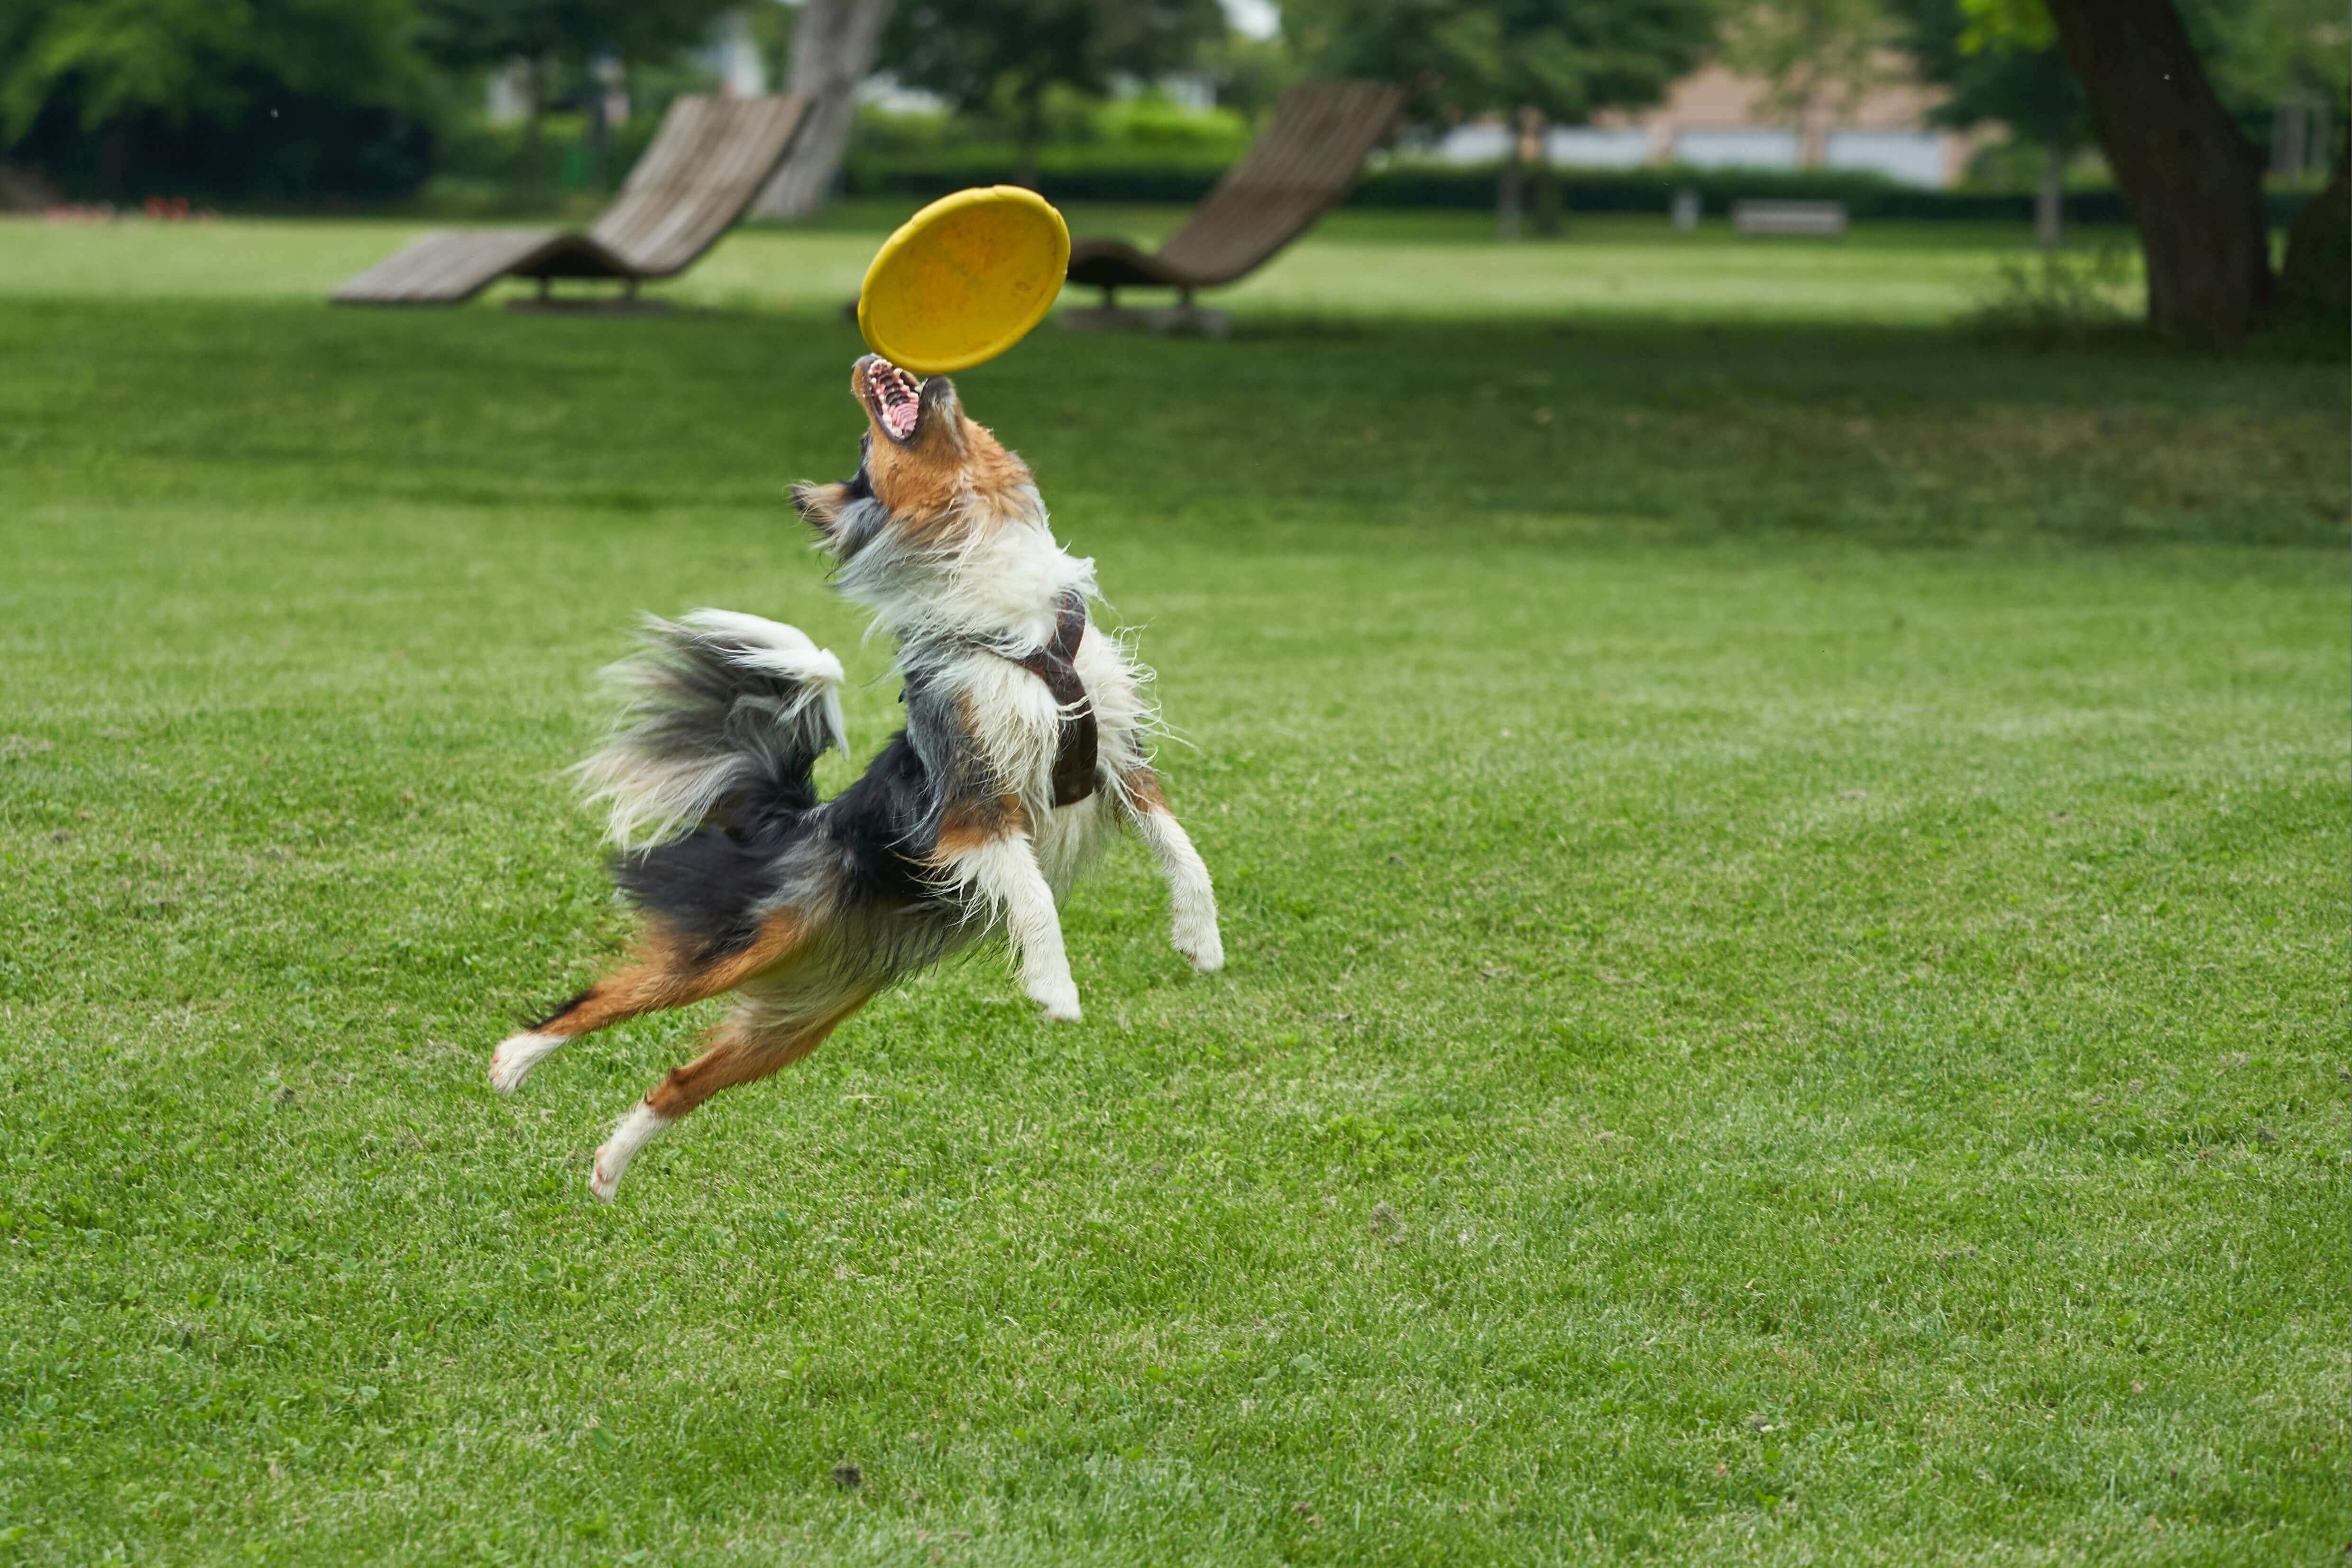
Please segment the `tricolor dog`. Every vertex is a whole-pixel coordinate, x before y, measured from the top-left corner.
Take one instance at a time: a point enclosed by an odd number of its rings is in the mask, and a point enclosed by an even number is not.
[[[963,413],[953,386],[866,356],[850,379],[867,422],[859,470],[846,482],[795,486],[793,501],[835,563],[835,582],[898,641],[907,722],[856,782],[829,800],[817,800],[811,770],[827,747],[846,747],[838,694],[842,665],[798,630],[747,614],[709,610],[648,624],[643,652],[615,669],[631,695],[612,739],[580,768],[591,797],[607,810],[620,888],[643,915],[631,962],[497,1049],[488,1074],[497,1090],[512,1092],[534,1065],[572,1040],[634,1016],[731,994],[733,1003],[698,1059],[667,1073],[595,1152],[591,1191],[608,1201],[635,1152],[719,1091],[765,1076],[807,1054],[879,990],[997,929],[1007,937],[1027,994],[1052,1020],[1081,1017],[1055,904],[1120,829],[1147,845],[1171,890],[1173,946],[1203,973],[1223,964],[1217,912],[1207,869],[1169,807],[1147,753],[1156,717],[1129,651],[1089,622],[1092,566],[1060,549],[1027,465]]]

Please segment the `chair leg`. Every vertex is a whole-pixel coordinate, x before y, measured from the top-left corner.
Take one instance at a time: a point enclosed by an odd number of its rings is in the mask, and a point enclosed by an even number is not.
[[[1065,331],[1099,331],[1144,330],[1158,333],[1189,333],[1221,339],[1231,335],[1231,319],[1227,311],[1196,307],[1189,302],[1189,295],[1186,302],[1176,306],[1146,308],[1069,308],[1058,312],[1057,321]]]

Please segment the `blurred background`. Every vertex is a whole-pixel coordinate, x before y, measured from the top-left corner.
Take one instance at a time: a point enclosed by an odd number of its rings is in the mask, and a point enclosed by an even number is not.
[[[1549,5],[1497,0],[18,0],[0,12],[0,209],[329,213],[456,218],[591,214],[618,184],[677,94],[810,91],[821,115],[758,210],[768,218],[810,220],[835,198],[887,198],[897,208],[973,183],[1020,182],[1063,202],[1191,204],[1242,153],[1284,88],[1319,76],[1379,76],[1412,89],[1409,123],[1349,198],[1358,208],[1492,214],[1499,239],[1552,237],[1580,214],[1666,212],[1679,190],[1713,215],[1738,197],[1837,199],[1853,218],[2032,225],[2043,246],[2062,244],[2067,222],[2116,225],[2129,216],[2092,114],[2039,0],[1643,0]],[[2216,97],[2260,164],[2267,223],[2282,231],[2326,184],[2346,139],[2346,14],[2333,0],[2179,0],[2177,8]]]

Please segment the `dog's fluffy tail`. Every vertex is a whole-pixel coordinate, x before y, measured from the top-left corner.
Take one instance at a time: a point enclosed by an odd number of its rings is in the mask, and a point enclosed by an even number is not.
[[[606,809],[608,837],[625,853],[711,822],[742,826],[815,805],[813,766],[828,747],[847,750],[839,696],[844,673],[838,660],[795,628],[746,614],[702,609],[674,622],[648,617],[640,653],[606,672],[629,695],[618,725],[605,747],[577,768],[589,800]]]

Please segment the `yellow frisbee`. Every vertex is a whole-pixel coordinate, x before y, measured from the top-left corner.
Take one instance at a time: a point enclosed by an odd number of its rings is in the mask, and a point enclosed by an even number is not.
[[[1054,303],[1065,280],[1071,248],[1067,227],[1057,210],[1030,189],[995,185],[957,192],[924,207],[886,240],[865,275],[856,309],[860,331],[869,349],[895,364],[922,376],[961,371],[1003,353],[1038,323]]]

